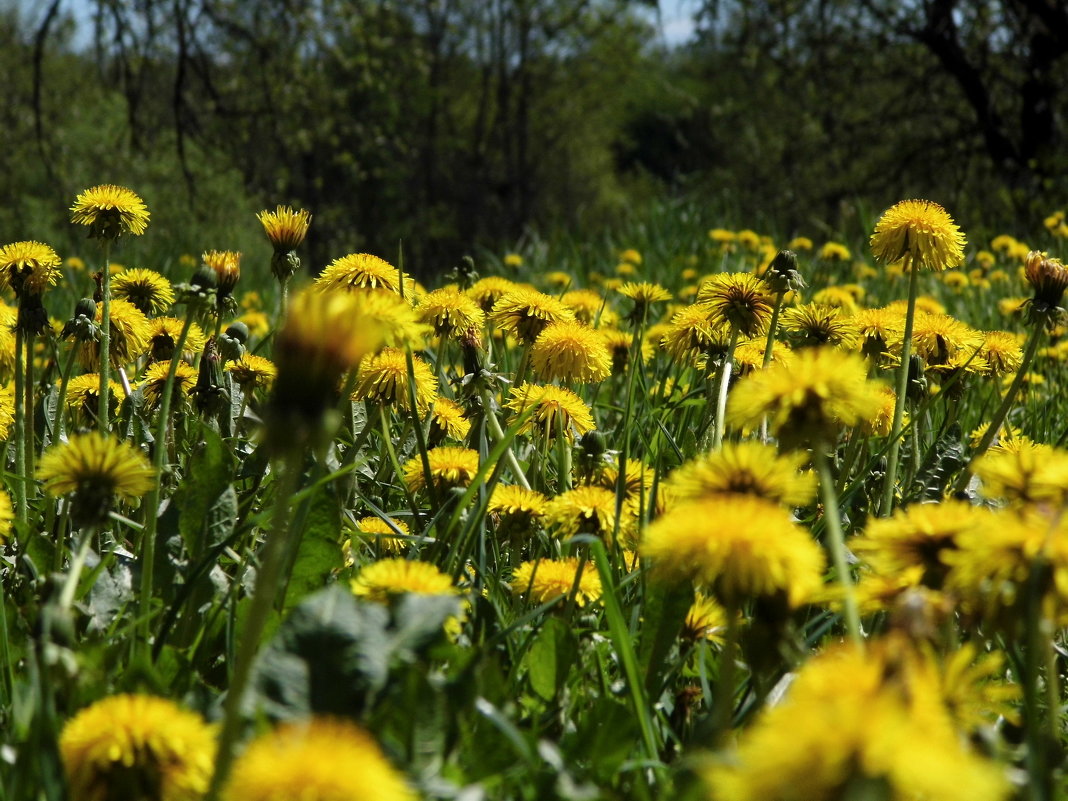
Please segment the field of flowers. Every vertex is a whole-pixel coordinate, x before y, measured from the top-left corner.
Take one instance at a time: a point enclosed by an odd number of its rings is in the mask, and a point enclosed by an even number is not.
[[[119,264],[125,241],[152,234],[150,211],[132,190],[107,184],[80,193],[70,211],[89,236],[84,252],[63,258],[47,244],[26,240],[1,247],[0,432],[5,438],[0,644],[0,798],[87,801],[312,801],[432,799],[714,799],[718,801],[980,801],[1063,798],[1065,626],[1068,616],[1068,427],[1062,401],[1068,353],[1063,303],[1068,271],[1055,256],[1068,235],[1063,212],[1036,223],[1031,247],[1009,236],[970,242],[942,206],[908,199],[882,213],[866,242],[777,241],[753,231],[648,223],[628,242],[533,244],[524,252],[464,261],[431,287],[411,278],[400,255],[343,254],[312,279],[298,257],[312,216],[283,206],[258,218],[275,254],[268,265],[217,249],[177,260],[170,274]]]

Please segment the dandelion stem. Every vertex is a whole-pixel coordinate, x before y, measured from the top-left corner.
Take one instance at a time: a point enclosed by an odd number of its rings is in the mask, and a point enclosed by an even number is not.
[[[738,335],[737,328],[732,327],[730,339],[720,372],[712,442],[712,449],[717,450],[721,447],[725,428],[725,415],[729,382],[732,370],[734,353],[737,345]]]
[[[174,384],[178,366],[182,358],[185,342],[197,312],[197,302],[189,302],[186,317],[174,349],[160,400],[153,452],[154,484],[145,503],[145,527],[141,537],[141,566],[140,609],[141,645],[148,649],[153,591],[156,536],[160,502],[164,461],[167,452],[166,443]]]
[[[18,519],[25,521],[28,513],[27,498],[27,485],[30,479],[26,472],[25,413],[25,402],[24,387],[25,375],[23,361],[25,357],[23,326],[17,324],[15,335],[15,387],[14,392],[15,418],[16,468],[18,476],[16,483],[16,507]]]
[[[818,475],[829,547],[844,597],[843,601],[847,631],[852,641],[859,645],[862,641],[859,614],[852,577],[847,561],[837,495],[826,444],[818,441],[812,451]]]
[[[736,654],[739,637],[739,609],[735,603],[731,603],[726,606],[726,628],[724,644],[720,657],[720,664],[715,687],[713,713],[715,723],[713,728],[716,745],[725,742],[732,725],[736,678]]]
[[[100,333],[100,384],[98,404],[98,427],[103,432],[108,432],[110,428],[109,420],[110,362],[110,256],[111,242],[106,237],[103,241],[104,259],[101,284],[102,310]]]
[[[65,437],[65,416],[66,396],[77,351],[77,345],[73,343],[62,369],[61,383],[55,408],[52,429],[54,441],[62,441]]]
[[[88,526],[82,534],[78,547],[67,573],[59,600],[59,606],[62,611],[70,608],[74,600],[81,573],[86,562],[93,537],[95,533],[95,526]]]
[[[765,369],[769,366],[772,360],[774,345],[778,322],[785,294],[782,292],[777,292],[776,298],[771,318],[769,324],[762,364],[762,368]],[[761,422],[761,442],[766,444],[768,439],[767,432],[767,418],[766,414]]]
[[[955,486],[956,491],[961,492],[966,489],[974,472],[976,463],[987,451],[997,436],[1025,380],[1045,330],[1040,321],[1033,326],[1028,339],[1023,358],[1012,383],[993,416],[986,431],[977,446],[964,472]]]
[[[483,387],[480,394],[482,402],[485,420],[495,441],[499,443],[505,440],[505,434],[500,425],[493,410],[493,402],[488,389]],[[526,490],[531,488],[526,476],[512,450],[510,444],[504,451],[504,458],[513,474],[514,479]]]
[[[35,436],[34,348],[35,336],[31,334],[25,338],[26,354],[26,379],[24,388],[25,398],[25,423],[24,430],[26,463],[25,467],[27,500],[31,500],[36,494],[36,484],[32,479],[35,473]]]
[[[244,628],[238,644],[224,708],[224,716],[212,780],[205,801],[216,801],[232,766],[234,747],[239,734],[243,699],[252,674],[252,668],[277,590],[281,583],[281,575],[291,531],[289,524],[289,503],[298,487],[300,472],[298,467],[300,456],[296,453],[289,453],[276,460],[275,465],[278,475],[271,527],[262,549],[262,558]]]
[[[897,375],[895,404],[893,421],[890,435],[891,441],[880,509],[880,515],[884,517],[889,516],[892,511],[896,485],[904,415],[908,383],[909,363],[911,355],[912,338],[918,289],[917,270],[910,257],[906,255],[904,267],[909,276],[908,297],[902,345],[901,360]]]

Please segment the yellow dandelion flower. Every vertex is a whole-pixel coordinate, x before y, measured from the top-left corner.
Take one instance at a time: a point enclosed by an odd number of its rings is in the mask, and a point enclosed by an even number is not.
[[[562,301],[529,288],[519,287],[498,298],[489,317],[497,327],[512,334],[523,344],[532,344],[550,323],[575,320],[575,315]]]
[[[849,644],[836,646],[810,660],[800,670],[784,700],[765,709],[761,717],[742,734],[732,754],[706,768],[703,774],[713,797],[738,801],[783,801],[846,798],[853,788],[876,788],[887,799],[937,799],[941,801],[1003,801],[1011,790],[1002,768],[974,754],[957,731],[941,692],[940,669],[894,637],[862,650]]]
[[[154,409],[159,407],[165,388],[170,366],[170,362],[158,362],[151,365],[145,370],[140,387],[149,408]],[[182,399],[190,397],[198,379],[198,370],[185,362],[179,362],[172,387],[172,403],[177,405]]]
[[[307,210],[300,210],[294,211],[292,207],[278,205],[275,211],[263,210],[257,214],[257,218],[261,223],[268,238],[276,252],[289,252],[294,250],[302,244],[310,227],[312,216]]]
[[[24,293],[32,295],[40,295],[48,288],[56,285],[61,273],[61,260],[50,246],[36,241],[20,241],[3,246],[0,250],[0,289],[10,287],[20,296]]]
[[[507,253],[503,258],[503,264],[506,266],[514,269],[522,266],[524,262],[523,257],[517,253]]]
[[[492,310],[493,306],[503,295],[517,287],[515,283],[502,277],[494,276],[487,276],[474,283],[467,291],[468,296],[475,300],[483,312],[487,314]]]
[[[892,352],[899,352],[904,333],[904,312],[889,308],[860,309],[850,321],[856,326],[863,341],[862,351],[867,355],[876,356],[888,355]]]
[[[514,413],[509,425],[528,410],[533,409],[532,413],[518,430],[520,434],[528,435],[536,432],[546,437],[555,437],[559,428],[569,440],[594,429],[595,425],[590,408],[580,397],[570,390],[562,387],[526,383],[513,388],[509,400],[503,405]]]
[[[217,287],[220,294],[227,295],[233,290],[240,278],[240,264],[242,255],[240,252],[232,251],[209,250],[204,252],[201,257],[204,264],[212,270],[216,277]]]
[[[354,312],[381,333],[381,345],[393,348],[419,350],[424,346],[426,336],[432,332],[431,327],[420,322],[415,309],[398,295],[387,290],[353,290],[349,292],[352,300]]]
[[[766,329],[772,313],[775,301],[764,281],[751,273],[726,273],[715,275],[701,286],[697,298],[699,304],[708,310],[710,323],[714,326],[729,326],[743,336],[754,337]]]
[[[129,188],[113,185],[99,185],[86,190],[79,194],[70,210],[72,223],[89,226],[89,238],[116,239],[124,233],[140,236],[146,230],[150,217],[150,213],[142,199]]]
[[[980,351],[983,343],[983,335],[968,325],[948,315],[942,314],[918,313],[914,322],[913,337],[913,352],[922,358],[929,367],[943,365],[958,357],[968,358]]]
[[[1023,353],[1018,337],[1010,332],[1000,331],[986,332],[978,355],[989,365],[990,372],[995,375],[1014,374],[1019,368],[1022,363]]]
[[[983,454],[976,463],[975,472],[982,482],[982,492],[988,497],[1003,499],[1010,502],[1028,504],[1050,504],[1058,508],[1068,500],[1068,451],[1042,444],[1020,443],[1017,447],[1000,449]]]
[[[273,362],[265,358],[246,352],[237,360],[233,360],[226,363],[225,370],[231,374],[234,380],[246,393],[258,389],[265,389],[270,387],[277,375],[277,369]]]
[[[853,317],[840,307],[811,304],[785,309],[781,317],[781,323],[795,348],[807,348],[823,346],[830,346],[845,349],[855,349],[859,339],[859,329]]]
[[[575,603],[579,608],[599,598],[602,591],[601,583],[596,566],[590,562],[583,562],[580,575],[579,569],[580,561],[575,557],[559,559],[544,559],[524,562],[515,568],[510,584],[514,596],[525,596],[531,603],[542,604],[560,598],[569,597],[576,582]]]
[[[964,259],[965,237],[946,210],[938,204],[927,200],[904,200],[887,209],[876,225],[870,243],[873,255],[876,260],[885,264],[896,262],[908,256],[913,269],[926,268],[937,272],[961,265]]]
[[[365,253],[355,253],[336,259],[326,266],[315,282],[315,286],[322,291],[365,289],[384,289],[401,295],[402,277],[398,269],[379,257]],[[403,280],[406,299],[410,302],[413,288],[410,276],[404,275]]]
[[[956,549],[945,554],[944,558],[950,567],[945,586],[960,598],[965,610],[979,615],[993,625],[1018,636],[1022,631],[1022,623],[1030,614],[1029,585],[1039,594],[1039,614],[1057,628],[1068,624],[1068,523],[1060,516],[1051,518],[1047,510],[1022,509],[1012,513],[990,514],[987,524],[973,527],[958,536]],[[1031,584],[1037,570],[1041,581]]]
[[[477,343],[480,339],[482,329],[485,323],[485,314],[475,300],[454,286],[447,286],[428,293],[419,302],[416,308],[416,313],[420,321],[433,327],[436,334],[452,339],[472,339]]]
[[[304,801],[415,801],[417,797],[403,777],[388,761],[378,745],[368,733],[350,721],[320,717],[299,723],[286,723],[274,731],[253,741],[235,763],[223,794],[224,801],[281,801],[286,798]]]
[[[431,477],[439,489],[447,489],[457,487],[467,487],[473,479],[479,468],[479,454],[475,450],[449,446],[440,446],[427,451]],[[422,457],[418,454],[408,460],[403,467],[403,479],[409,490],[414,493],[426,488]]]
[[[352,397],[356,401],[366,401],[385,406],[394,406],[405,411],[410,410],[407,359],[404,351],[394,348],[386,348],[376,354],[368,355],[360,364]],[[438,398],[438,382],[430,365],[417,356],[413,356],[413,377],[417,410],[421,412],[429,407]]]
[[[145,353],[148,349],[151,326],[147,317],[133,304],[125,300],[113,299],[110,305],[110,365],[116,369],[132,362]],[[83,367],[88,370],[98,370],[100,365],[100,345],[98,341],[79,342],[78,358]],[[97,306],[96,324],[102,324],[103,304]]]
[[[599,333],[611,357],[611,374],[622,374],[629,367],[633,349],[633,334],[615,329],[601,329]],[[639,359],[643,364],[652,358],[654,351],[652,343],[647,339],[643,338],[639,352]]]
[[[147,316],[159,315],[169,309],[175,301],[175,295],[170,281],[156,271],[145,269],[131,269],[112,277],[111,290],[114,298],[129,301]]]
[[[811,502],[815,496],[817,484],[815,473],[802,469],[807,460],[805,455],[800,453],[779,454],[775,447],[755,442],[725,443],[720,450],[702,455],[686,463],[673,472],[667,480],[668,489],[682,502],[705,499],[721,495],[749,495],[793,507],[803,506]]]
[[[360,538],[377,545],[384,551],[390,553],[400,553],[408,547],[409,541],[397,535],[398,530],[404,535],[410,535],[410,529],[406,523],[391,517],[387,520],[377,517],[369,516],[361,519],[356,523],[356,531]],[[346,559],[346,565],[351,566],[351,559]],[[351,540],[347,545],[351,554]]]
[[[184,325],[184,321],[173,317],[157,317],[148,321],[148,350],[152,361],[169,363]],[[191,362],[195,355],[203,351],[207,339],[200,327],[195,322],[190,325],[183,347],[183,359]]]
[[[890,387],[883,385],[878,387],[877,392],[880,403],[871,417],[861,420],[858,424],[858,429],[861,434],[868,436],[887,437],[891,434],[896,403],[896,393]],[[907,412],[903,419],[903,425],[907,425],[908,417]]]
[[[892,575],[916,568],[921,569],[920,583],[933,589],[941,589],[949,568],[944,554],[957,548],[960,534],[983,523],[989,512],[967,503],[953,501],[913,504],[905,509],[896,510],[891,518],[870,519],[862,535],[852,539],[850,548],[860,555],[880,574]]]
[[[654,560],[659,571],[668,577],[689,578],[707,588],[725,605],[736,608],[745,600],[758,597],[783,598],[791,608],[807,602],[821,586],[825,562],[822,550],[801,527],[792,522],[788,512],[771,502],[751,496],[719,496],[703,500],[679,504],[654,521],[645,531],[640,550],[643,557]]]
[[[629,282],[621,285],[615,291],[638,304],[647,306],[653,303],[670,301],[673,295],[666,289],[658,284],[646,282]]]
[[[813,242],[810,238],[803,236],[799,236],[790,240],[786,245],[786,249],[793,251],[808,251],[812,250],[814,246]]]
[[[640,252],[633,248],[628,248],[623,250],[619,254],[619,260],[634,265],[642,265],[642,256]]]
[[[812,304],[819,306],[830,306],[839,308],[849,315],[855,314],[859,309],[856,298],[850,290],[842,286],[830,286],[815,293],[812,298]]]
[[[75,256],[69,256],[64,262],[65,266],[75,271],[80,271],[86,269],[85,261],[79,257]]]
[[[568,273],[563,271],[551,271],[544,274],[543,278],[546,284],[557,290],[566,289],[571,286],[574,280],[572,276]]]
[[[941,677],[941,690],[946,707],[959,728],[965,731],[974,731],[994,723],[1000,717],[1019,727],[1019,703],[1022,694],[1020,686],[1005,682],[1005,656],[1002,651],[996,651],[980,654],[973,643],[966,643],[946,656]]]
[[[317,425],[323,413],[334,401],[343,376],[358,366],[364,357],[378,348],[386,332],[361,312],[359,302],[348,292],[304,290],[291,300],[287,316],[275,339],[274,359],[278,372],[271,398],[271,409],[275,419],[273,433],[284,441],[307,433],[306,424]]]
[[[832,241],[827,241],[821,248],[819,252],[819,259],[831,262],[848,262],[852,257],[850,250],[844,245],[840,243]]]
[[[611,356],[600,334],[582,323],[575,321],[562,321],[548,324],[537,337],[530,352],[531,364],[535,374],[547,381],[557,380],[573,383],[595,383],[603,380],[611,374]]]
[[[76,410],[83,410],[94,418],[98,408],[100,384],[100,376],[96,373],[89,373],[71,378],[68,383],[66,399],[66,404],[69,409]],[[122,398],[124,390],[118,382],[110,381],[111,392],[110,397],[113,402],[118,398]]]
[[[728,402],[728,421],[744,428],[759,426],[766,415],[770,426],[784,442],[802,442],[808,440],[835,442],[839,426],[852,426],[875,417],[883,404],[880,385],[867,379],[868,366],[861,357],[830,348],[810,348],[799,352],[788,362],[772,365],[739,381]]]
[[[661,348],[678,363],[693,365],[710,357],[725,353],[729,342],[729,329],[711,319],[708,309],[700,304],[694,304],[683,308],[674,314],[659,340]],[[648,336],[653,339],[654,333],[651,329]]]
[[[615,313],[608,307],[605,297],[599,292],[589,289],[575,289],[562,294],[561,300],[574,314],[578,321],[591,326],[600,326],[613,322],[616,318]]]
[[[128,502],[139,499],[154,487],[155,472],[144,455],[130,444],[95,432],[72,436],[68,442],[54,445],[43,454],[38,465],[37,478],[42,481],[47,492],[54,496],[75,494],[76,515],[90,522],[99,523],[106,519],[108,510],[113,499]]]
[[[0,385],[0,441],[7,439],[10,433],[14,422],[15,412],[14,392],[13,385]]]
[[[101,700],[82,710],[65,724],[59,739],[59,747],[72,801],[102,801],[108,799],[137,797],[162,801],[195,801],[207,792],[213,768],[215,749],[215,731],[201,717],[165,699],[144,695],[116,695]]]
[[[603,487],[586,485],[567,491],[549,500],[546,505],[543,521],[546,528],[554,534],[562,538],[571,537],[580,534],[591,534],[599,536],[610,542],[614,531],[616,518],[616,496],[614,492]],[[630,520],[625,522],[621,520],[620,533],[628,532],[632,525]]]
[[[727,625],[727,614],[725,609],[710,596],[697,592],[684,620],[681,636],[692,641],[706,640],[719,647],[724,644]]]
[[[519,531],[529,533],[535,522],[545,514],[547,500],[543,494],[534,490],[518,486],[501,485],[497,484],[494,489],[487,506],[487,514],[501,526],[511,531]]]
[[[378,603],[388,603],[394,596],[406,593],[437,595],[457,595],[461,592],[454,585],[451,577],[441,571],[434,565],[427,562],[397,558],[389,558],[376,561],[363,566],[351,582],[351,590],[356,596]]]
[[[11,534],[15,517],[15,513],[11,498],[7,491],[0,489],[0,543],[6,542],[9,538]]]
[[[734,353],[734,371],[737,377],[743,377],[750,374],[755,370],[763,369],[766,340],[762,339],[755,339],[738,343]],[[772,344],[770,364],[780,363],[792,358],[792,351],[786,343],[775,340]]]
[[[455,402],[447,398],[439,397],[434,401],[430,424],[430,440],[435,445],[446,438],[458,441],[464,440],[470,431],[471,423],[466,417],[463,408]]]

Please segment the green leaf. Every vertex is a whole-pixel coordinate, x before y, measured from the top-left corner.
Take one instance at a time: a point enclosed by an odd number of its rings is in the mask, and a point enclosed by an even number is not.
[[[661,668],[666,657],[676,641],[694,597],[692,585],[688,582],[669,582],[652,580],[646,586],[643,608],[643,622],[638,653],[640,669],[645,675],[646,688],[655,695],[659,689]]]
[[[180,514],[179,531],[189,551],[194,554],[200,554],[207,547],[224,539],[232,529],[233,521],[236,517],[236,498],[231,501],[225,498],[220,505],[220,498],[232,490],[230,482],[234,472],[230,456],[219,434],[206,426],[200,426],[201,445],[191,457],[188,468],[174,500]]]
[[[569,627],[561,620],[551,616],[545,622],[527,653],[526,660],[531,687],[537,695],[546,700],[552,700],[563,686],[569,671],[576,658],[577,652],[574,636]]]
[[[328,487],[323,487],[308,500],[309,506],[305,520],[304,529],[298,544],[284,597],[284,608],[287,612],[309,595],[322,589],[329,584],[333,573],[343,566],[340,543],[341,519],[340,506],[334,493]]]

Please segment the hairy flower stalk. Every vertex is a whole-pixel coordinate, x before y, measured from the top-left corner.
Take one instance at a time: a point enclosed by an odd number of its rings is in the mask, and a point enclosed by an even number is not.
[[[870,243],[874,259],[887,265],[900,260],[909,276],[909,288],[900,365],[898,369],[894,418],[890,434],[891,443],[879,515],[888,516],[892,511],[897,478],[914,322],[918,289],[917,272],[922,268],[934,271],[942,271],[962,264],[965,238],[946,210],[938,204],[928,200],[904,200],[888,209],[876,224]]]
[[[825,523],[829,547],[839,582],[843,588],[846,629],[851,640],[859,645],[862,641],[859,612],[854,582],[847,558],[838,499],[828,453],[828,445],[823,442],[816,442],[812,452],[819,478],[820,493],[823,506],[823,519]]]

